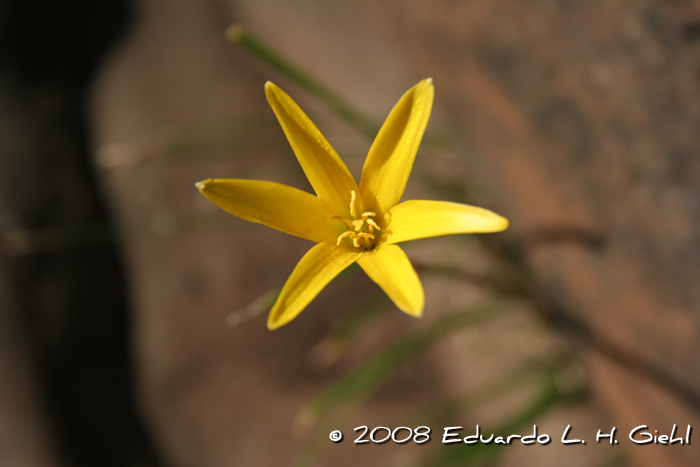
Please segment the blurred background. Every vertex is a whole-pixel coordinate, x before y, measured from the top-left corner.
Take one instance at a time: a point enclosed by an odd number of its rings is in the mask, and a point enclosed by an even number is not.
[[[549,466],[700,466],[700,451],[694,446],[633,445],[626,436],[641,424],[662,434],[700,424],[700,138],[700,3],[683,0],[493,0],[350,0],[102,0],[1,0],[0,5],[0,466],[418,466],[438,465]],[[270,79],[287,91],[313,119],[358,178],[375,129],[406,90],[423,78],[433,77],[437,101],[404,198],[441,199],[487,207],[511,219],[506,233],[421,240],[404,245],[426,288],[426,314],[420,321],[403,314],[356,268],[334,281],[294,322],[272,333],[264,325],[270,302],[310,243],[230,216],[203,199],[193,184],[208,177],[272,180],[311,191],[264,97],[263,84]],[[533,425],[553,438],[548,446],[443,446],[442,427],[460,425],[471,435],[477,423],[485,434],[531,434]],[[355,426],[431,426],[432,442],[355,446]],[[224,32],[231,23],[243,25],[248,35],[240,44],[227,41]],[[620,444],[595,443],[595,432],[616,426]],[[329,104],[325,87],[349,104],[354,120]],[[558,441],[567,425],[588,444],[565,446]],[[346,437],[333,445],[327,435],[338,428]],[[300,79],[282,60],[313,79]]]

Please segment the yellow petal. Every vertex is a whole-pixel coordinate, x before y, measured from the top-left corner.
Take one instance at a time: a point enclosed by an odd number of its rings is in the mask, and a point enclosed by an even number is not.
[[[298,189],[274,182],[236,179],[209,179],[195,184],[205,197],[228,212],[248,221],[262,224],[292,235],[298,236],[319,243],[327,241],[334,242],[337,237],[345,228],[341,223],[332,219],[332,215],[316,196]]]
[[[377,283],[391,299],[399,309],[415,317],[421,317],[424,306],[424,292],[419,278],[402,249],[396,245],[382,244],[357,259],[358,263],[373,281]]]
[[[403,193],[412,168],[415,157],[431,112],[434,92],[431,78],[422,81],[406,92],[393,109],[378,134],[371,148],[364,164],[360,186],[360,192],[367,211],[375,211],[380,217],[399,202]]]
[[[268,329],[273,330],[286,324],[292,320],[308,305],[329,282],[341,272],[355,261],[359,255],[357,252],[323,243],[315,246],[307,252],[297,265],[283,287],[279,296],[268,317]]]
[[[289,95],[271,82],[267,82],[265,86],[266,95],[269,103],[277,117],[290,144],[308,179],[315,191],[326,207],[337,215],[348,217],[351,190],[359,193],[358,186],[343,161],[314,124]]]
[[[422,238],[454,234],[499,232],[506,229],[509,223],[507,219],[486,209],[452,202],[415,200],[401,203],[390,210],[386,225],[384,241],[388,243],[396,243]]]

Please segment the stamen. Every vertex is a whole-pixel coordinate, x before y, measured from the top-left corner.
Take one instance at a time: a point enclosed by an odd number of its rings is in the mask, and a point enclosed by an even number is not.
[[[334,219],[342,221],[346,224],[348,228],[353,229],[354,227],[352,222],[345,218],[340,216],[333,216],[332,219]]]
[[[357,219],[356,214],[355,204],[356,198],[356,194],[354,190],[352,191],[351,192],[350,211],[350,212],[354,219]]]
[[[347,237],[351,237],[355,238],[356,237],[356,233],[352,231],[347,231],[339,235],[339,236],[337,240],[337,246],[339,246],[342,239]],[[357,241],[353,240],[353,244],[357,243],[355,242]]]
[[[381,228],[375,223],[373,219],[366,219],[367,222],[370,226],[370,231],[372,227],[378,229],[376,230],[381,230]]]
[[[373,247],[375,238],[374,229],[381,230],[375,221],[370,217],[376,216],[376,212],[363,212],[358,220],[356,207],[357,193],[351,190],[350,212],[352,220],[339,216],[332,216],[332,219],[340,220],[347,226],[348,230],[339,235],[337,239],[337,246],[339,246],[344,238],[352,238],[352,245],[357,248],[363,247],[368,250]]]

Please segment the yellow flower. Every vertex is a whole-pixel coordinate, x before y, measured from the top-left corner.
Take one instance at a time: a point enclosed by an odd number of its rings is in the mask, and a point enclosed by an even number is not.
[[[266,96],[296,156],[317,195],[274,182],[236,179],[209,179],[195,184],[205,197],[228,212],[248,221],[259,223],[318,243],[300,261],[285,284],[268,317],[268,328],[272,330],[285,325],[297,316],[335,276],[355,262],[380,286],[401,310],[419,318],[424,307],[424,292],[419,278],[406,255],[397,243],[415,239],[453,234],[494,232],[506,229],[509,223],[506,219],[486,209],[449,202],[409,200],[399,204],[432,108],[434,92],[432,79],[425,79],[407,91],[392,110],[372,145],[364,165],[359,187],[342,160],[314,124],[289,95],[271,82],[265,84]]]

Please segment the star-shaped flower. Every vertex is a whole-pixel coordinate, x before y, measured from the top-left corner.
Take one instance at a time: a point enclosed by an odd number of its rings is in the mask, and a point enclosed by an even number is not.
[[[355,262],[380,286],[401,311],[420,318],[424,307],[424,292],[419,278],[406,255],[397,243],[422,238],[453,234],[494,232],[506,229],[509,223],[506,219],[486,209],[449,202],[412,200],[400,203],[421,140],[431,112],[434,90],[431,78],[420,82],[405,93],[393,109],[380,130],[365,161],[359,187],[340,157],[313,123],[288,94],[269,81],[265,86],[266,96],[282,128],[316,195],[275,182],[235,179],[209,179],[195,184],[205,197],[231,214],[317,243],[299,262],[283,287],[268,317],[268,329],[276,329],[293,320],[335,276]]]

